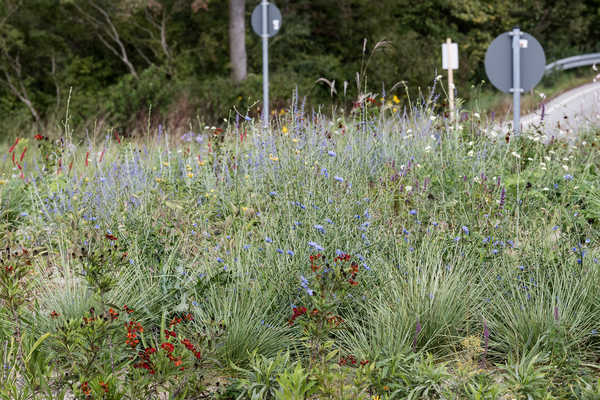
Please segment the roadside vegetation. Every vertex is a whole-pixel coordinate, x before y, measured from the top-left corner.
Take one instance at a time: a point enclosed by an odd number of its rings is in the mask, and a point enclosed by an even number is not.
[[[308,110],[297,97],[272,120],[272,130],[262,130],[260,122],[239,113],[225,129],[192,124],[188,133],[175,135],[161,125],[135,141],[109,129],[99,137],[86,137],[71,130],[68,115],[59,133],[39,131],[5,142],[0,159],[0,361],[0,396],[5,399],[154,399],[420,399],[424,398],[507,399],[596,399],[600,394],[600,306],[599,232],[600,220],[599,155],[600,131],[582,132],[570,142],[544,142],[535,130],[516,137],[500,135],[475,114],[455,125],[436,112],[436,94],[412,99],[396,94],[363,97],[348,115]]]

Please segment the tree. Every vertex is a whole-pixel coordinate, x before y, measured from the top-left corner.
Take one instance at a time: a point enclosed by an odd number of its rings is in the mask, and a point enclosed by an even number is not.
[[[120,10],[115,6],[114,2],[109,1],[83,0],[67,0],[64,2],[72,4],[79,13],[85,20],[89,24],[95,29],[96,35],[100,42],[122,61],[127,67],[129,71],[136,80],[140,78],[128,54],[127,48],[125,43],[121,36],[115,20]]]
[[[229,0],[229,34],[230,56],[230,60],[232,71],[232,79],[236,84],[246,79],[247,75],[247,60],[245,40],[245,0]]]

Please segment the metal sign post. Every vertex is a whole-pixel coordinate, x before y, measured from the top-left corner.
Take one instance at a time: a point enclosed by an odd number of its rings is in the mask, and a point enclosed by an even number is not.
[[[280,30],[282,18],[278,8],[266,0],[262,0],[252,13],[251,22],[253,29],[262,39],[263,67],[263,123],[266,129],[269,125],[269,91],[268,38],[273,36]]]
[[[448,69],[448,80],[449,102],[449,106],[450,120],[453,121],[454,119],[454,89],[455,87],[453,77],[453,70],[458,69],[458,47],[456,43],[452,43],[450,38],[447,38],[446,43],[442,45],[442,63],[443,69]]]
[[[510,89],[513,94],[513,128],[515,135],[518,135],[520,131],[520,122],[521,100],[521,94],[524,90],[521,86],[520,65],[520,54],[521,42],[520,44],[521,32],[519,27],[515,27],[511,33],[512,39],[512,71],[513,81],[512,88]]]
[[[545,56],[543,48],[535,38],[516,27],[510,32],[505,32],[494,39],[487,50],[485,57],[485,70],[490,81],[495,87],[504,92],[513,94],[513,130],[516,135],[520,132],[521,93],[533,89],[542,78],[545,68]]]
[[[269,125],[269,78],[268,55],[268,42],[267,29],[268,19],[267,21],[268,13],[268,0],[262,0],[261,6],[262,16],[262,42],[263,64],[263,122],[265,130]]]

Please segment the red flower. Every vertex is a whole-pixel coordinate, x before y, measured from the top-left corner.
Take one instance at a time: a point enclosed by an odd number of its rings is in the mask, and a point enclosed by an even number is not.
[[[358,282],[353,280],[351,277],[348,281],[352,286],[354,286],[358,285]]]
[[[177,334],[173,331],[170,331],[165,329],[165,334],[167,339],[171,336],[175,338],[176,336],[177,338]]]
[[[9,154],[13,152],[17,144],[19,143],[20,139],[18,138],[16,138],[15,143],[11,146],[9,150]]]
[[[43,140],[44,138],[45,137],[39,134],[37,134],[33,137],[37,140]]]
[[[306,307],[302,307],[298,308],[294,307],[293,309],[293,313],[292,317],[289,322],[290,327],[291,326],[296,318],[306,313],[307,312],[307,308]]]
[[[114,309],[110,308],[109,311],[110,317],[111,315],[111,320],[114,320],[118,318],[119,314],[120,313],[117,313]]]
[[[360,363],[361,366],[367,365],[369,362],[369,360],[362,360]]]
[[[169,353],[173,352],[174,351],[174,347],[173,344],[166,342],[161,344],[161,348],[162,348],[168,352]]]
[[[106,234],[105,237],[110,240],[115,241],[117,240],[117,237],[111,234]]]
[[[52,311],[50,315],[53,318],[57,318],[60,314],[59,315],[56,311]]]
[[[81,389],[84,395],[86,396],[90,396],[91,392],[91,389],[90,389],[87,381],[81,385]]]
[[[107,384],[102,381],[100,381],[99,384],[101,386],[105,393],[108,393],[109,391],[108,384]]]

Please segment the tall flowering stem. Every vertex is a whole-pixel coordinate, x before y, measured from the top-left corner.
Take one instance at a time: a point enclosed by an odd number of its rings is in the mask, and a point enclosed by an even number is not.
[[[31,294],[33,281],[31,275],[33,271],[32,264],[32,254],[26,249],[20,246],[15,248],[8,245],[2,250],[0,250],[0,300],[8,311],[15,325],[14,337],[17,344],[17,357],[22,371],[25,371],[25,362],[22,347],[21,309],[26,303]]]
[[[355,298],[359,297],[358,293],[360,286],[358,279],[359,268],[357,263],[351,260],[351,256],[347,254],[339,254],[330,263],[321,252],[310,256],[310,270],[300,277],[300,290],[302,305],[293,307],[291,317],[288,322],[290,326],[297,323],[302,327],[311,355],[311,363],[318,361],[325,362],[325,353],[331,345],[334,331],[345,328],[343,319],[339,314],[340,308]]]

